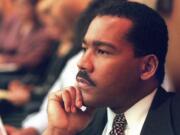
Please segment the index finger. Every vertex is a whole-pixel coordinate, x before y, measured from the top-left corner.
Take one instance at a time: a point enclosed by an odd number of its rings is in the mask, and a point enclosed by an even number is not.
[[[76,89],[76,102],[75,100],[76,106],[80,109],[82,107],[83,103],[83,99],[81,91],[77,88]]]

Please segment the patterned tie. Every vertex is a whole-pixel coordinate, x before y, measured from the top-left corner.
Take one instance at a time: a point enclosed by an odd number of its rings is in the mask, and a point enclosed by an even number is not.
[[[126,119],[124,115],[124,113],[120,113],[122,114],[117,114],[114,119],[112,127],[112,129],[109,134],[110,135],[125,135],[124,131],[126,127],[127,123]]]

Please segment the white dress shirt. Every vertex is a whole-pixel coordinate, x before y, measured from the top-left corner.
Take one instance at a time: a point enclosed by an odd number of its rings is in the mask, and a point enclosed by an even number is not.
[[[127,126],[125,130],[125,135],[140,135],[141,131],[147,115],[152,102],[154,97],[157,90],[156,88],[154,91],[139,101],[124,113],[127,121]],[[109,108],[107,110],[107,122],[102,134],[103,135],[109,135],[110,130],[111,131],[114,118],[116,114]]]
[[[56,90],[61,90],[66,87],[71,86],[75,84],[76,77],[77,71],[78,73],[77,63],[79,60],[82,54],[82,52],[79,53],[68,61],[64,69],[59,77],[52,87],[50,91],[51,92],[58,91]],[[39,133],[40,135],[47,127],[48,123],[47,114],[46,109],[47,111],[47,103],[48,99],[47,96],[46,96],[40,109],[39,112],[35,113],[34,113],[30,115],[23,121],[22,125],[24,128],[28,128],[31,127],[36,129]]]

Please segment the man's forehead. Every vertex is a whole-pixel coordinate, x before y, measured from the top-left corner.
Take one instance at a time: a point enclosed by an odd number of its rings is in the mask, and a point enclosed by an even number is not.
[[[99,40],[103,40],[108,42],[113,40],[114,41],[118,41],[124,39],[125,39],[126,34],[128,33],[132,26],[132,21],[128,19],[123,17],[105,16],[98,16],[94,18],[90,24],[88,29],[85,35],[84,39],[87,40],[92,40],[94,39]]]
[[[91,22],[88,28],[87,32],[95,30],[96,31],[103,31],[103,32],[107,30],[109,32],[113,32],[115,33],[121,31],[119,32],[124,32],[124,33],[128,32],[131,27],[132,27],[133,23],[130,19],[123,17],[112,16],[108,15],[103,15],[105,16],[96,16]]]

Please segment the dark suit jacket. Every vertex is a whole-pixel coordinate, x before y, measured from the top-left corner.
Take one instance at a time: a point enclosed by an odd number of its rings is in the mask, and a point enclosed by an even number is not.
[[[146,119],[144,124],[140,135],[180,135],[180,96],[170,93],[165,92],[165,90],[161,88],[159,88],[156,94],[152,104],[149,111]],[[107,119],[106,108],[104,108],[97,110],[97,111],[94,118],[87,128],[84,130],[79,134],[77,135],[101,135],[107,121]]]

